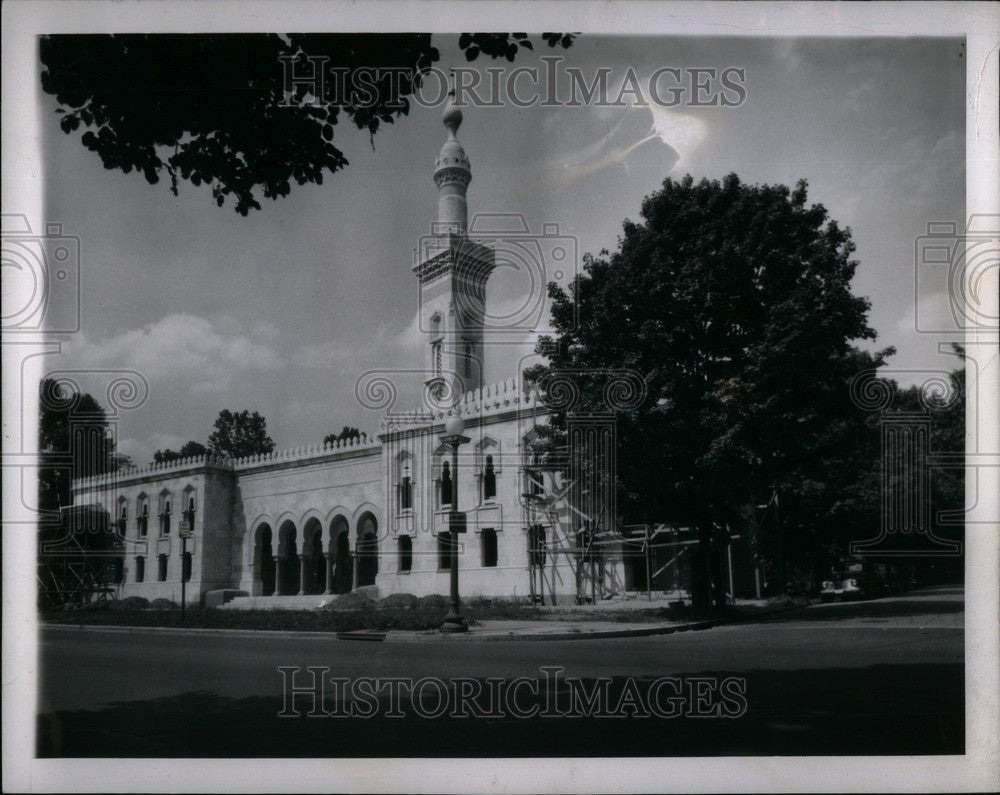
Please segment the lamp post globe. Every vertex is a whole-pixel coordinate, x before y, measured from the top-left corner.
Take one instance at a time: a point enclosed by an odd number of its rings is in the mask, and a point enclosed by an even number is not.
[[[451,437],[457,437],[463,434],[465,427],[464,420],[458,414],[453,414],[445,421],[445,435]]]

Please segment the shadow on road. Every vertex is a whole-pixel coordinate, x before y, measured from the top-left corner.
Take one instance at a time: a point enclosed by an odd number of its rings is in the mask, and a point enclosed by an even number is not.
[[[296,702],[301,717],[277,717],[283,707],[282,682],[276,677],[274,697],[225,698],[208,691],[187,692],[171,697],[111,704],[102,709],[48,713],[38,717],[38,756],[45,757],[417,757],[659,756],[908,754],[960,754],[964,752],[964,670],[962,664],[915,665],[802,671],[753,670],[734,674],[746,678],[746,713],[735,718],[639,717],[630,709],[624,717],[508,717],[451,717],[429,718],[418,715],[404,696],[401,718],[384,717],[390,707],[383,697],[373,718],[309,716],[310,703]],[[629,684],[626,676],[610,680],[607,704],[618,704]],[[641,701],[649,696],[652,677],[632,679]],[[553,689],[557,703],[569,704],[569,688],[563,683]],[[704,671],[682,676],[728,677],[734,672]],[[544,703],[549,694],[541,678],[536,703]],[[344,708],[328,695],[324,702],[327,712]]]
[[[745,623],[792,621],[836,621],[866,619],[889,619],[920,615],[938,615],[959,614],[964,611],[964,599],[946,598],[953,594],[961,595],[963,591],[959,589],[922,594],[920,600],[895,598],[891,597],[871,600],[836,602],[791,609],[779,613],[757,618],[750,616],[746,618]]]

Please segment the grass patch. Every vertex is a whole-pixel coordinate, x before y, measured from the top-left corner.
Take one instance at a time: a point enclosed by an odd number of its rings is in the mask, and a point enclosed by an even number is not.
[[[265,631],[338,632],[364,630],[391,631],[425,631],[439,628],[447,611],[447,600],[429,599],[413,602],[390,599],[386,602],[370,602],[353,609],[282,610],[241,610],[188,608],[183,625],[179,610],[135,609],[113,602],[104,607],[89,605],[79,609],[43,611],[39,616],[43,622],[78,625],[226,629]],[[472,599],[463,605],[463,615],[471,625],[488,621],[560,621],[635,624],[672,622],[717,617],[718,614],[698,613],[688,608],[669,607],[624,609],[540,608],[512,601]]]
[[[92,610],[44,612],[41,616],[42,620],[54,623],[81,625],[220,629],[235,629],[263,631],[341,632],[361,630],[409,630],[414,631],[436,629],[442,624],[443,615],[436,612],[409,610],[375,610],[370,608],[350,611],[316,610],[228,610],[191,608],[186,611],[186,620],[181,624],[180,610]]]

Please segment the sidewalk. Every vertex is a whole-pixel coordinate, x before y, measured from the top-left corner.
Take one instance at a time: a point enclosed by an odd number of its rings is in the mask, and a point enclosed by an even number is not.
[[[543,641],[588,640],[661,635],[705,629],[723,623],[724,619],[707,620],[656,624],[585,621],[580,622],[543,620],[539,621],[487,621],[471,626],[466,633],[449,634],[433,630],[421,632],[372,632],[338,633],[342,639],[360,640],[363,635],[381,635],[385,641],[421,641],[458,639],[500,641],[522,640]]]
[[[447,634],[432,630],[420,632],[381,632],[367,631],[337,634],[341,639],[358,640],[415,641],[446,640],[454,638],[496,641],[510,640],[553,641],[605,639],[666,635],[679,632],[703,630],[724,624],[738,623],[744,620],[762,618],[800,607],[783,605],[765,606],[762,601],[745,605],[757,609],[716,618],[656,623],[625,623],[617,622],[557,620],[527,621],[485,621],[470,627],[467,633]]]
[[[796,608],[782,605],[766,607],[762,605],[746,605],[743,614],[738,612],[715,618],[671,621],[652,623],[558,619],[528,620],[488,620],[472,625],[466,633],[443,633],[438,630],[360,630],[341,632],[324,632],[280,630],[198,628],[194,627],[158,627],[69,624],[41,622],[39,627],[67,631],[96,631],[128,634],[147,633],[172,633],[197,635],[272,637],[312,637],[318,639],[364,642],[459,642],[482,641],[547,641],[590,640],[653,636],[701,630],[724,624],[738,623],[744,620],[757,619]]]

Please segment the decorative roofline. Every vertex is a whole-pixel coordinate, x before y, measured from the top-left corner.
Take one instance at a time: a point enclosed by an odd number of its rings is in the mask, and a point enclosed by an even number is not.
[[[203,469],[242,470],[272,463],[303,460],[337,453],[378,448],[381,443],[374,437],[362,432],[360,437],[273,451],[269,453],[236,458],[218,456],[210,454],[188,457],[171,461],[121,469],[114,472],[73,480],[71,488],[78,489],[111,485],[123,480],[149,476],[167,475],[194,468]]]
[[[546,408],[540,393],[536,387],[524,388],[518,384],[518,379],[512,378],[462,393],[452,407],[439,406],[429,410],[387,413],[381,420],[380,429],[383,433],[433,424],[439,421],[443,422],[450,414],[455,413],[464,418],[472,419],[498,414],[517,408],[532,412]]]
[[[328,455],[332,453],[343,452],[355,450],[367,450],[379,448],[381,444],[375,437],[361,431],[360,437],[338,441],[307,445],[273,452],[272,453],[255,455],[235,459],[232,464],[233,468],[238,470],[256,467],[265,464],[288,461],[296,461]]]

